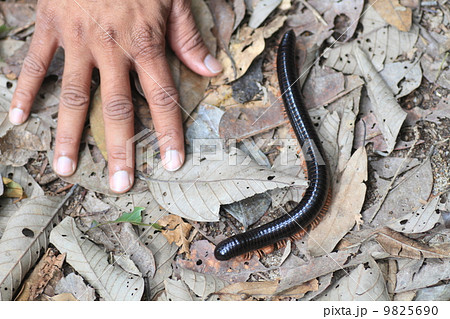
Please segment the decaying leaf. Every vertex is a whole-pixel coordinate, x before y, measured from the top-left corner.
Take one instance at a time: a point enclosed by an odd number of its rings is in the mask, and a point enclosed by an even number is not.
[[[188,269],[181,269],[180,274],[182,279],[193,292],[203,300],[207,299],[210,300],[215,300],[214,296],[210,299],[210,295],[220,290],[229,285],[229,283],[223,280],[218,277],[211,274],[206,274],[198,272]]]
[[[369,267],[367,268],[362,264],[352,271],[340,280],[329,290],[321,297],[317,299],[320,301],[389,301],[390,299],[386,287],[383,275],[378,265],[373,259],[369,259]]]
[[[11,300],[16,293],[21,281],[38,259],[43,250],[45,251],[48,245],[48,238],[49,234],[57,220],[61,206],[61,197],[53,197],[41,196],[29,200],[20,207],[9,220],[6,228],[0,242],[0,300]]]
[[[409,258],[413,259],[434,258],[446,258],[450,257],[450,252],[446,250],[428,246],[405,236],[386,227],[377,231],[375,238],[380,245],[392,256]]]
[[[355,47],[354,52],[359,67],[362,71],[366,81],[367,89],[370,100],[372,103],[372,109],[378,121],[380,129],[383,134],[387,147],[387,154],[391,153],[395,146],[398,134],[403,123],[407,115],[406,113],[397,102],[392,92],[378,73],[371,62],[363,51],[357,47]]]
[[[196,299],[190,291],[186,284],[183,281],[179,280],[172,279],[166,278],[164,282],[166,297],[168,301],[191,301],[196,300]]]
[[[214,84],[229,83],[241,77],[247,70],[255,58],[262,53],[265,47],[264,28],[253,29],[252,27],[244,26],[240,28],[237,38],[232,38],[229,48],[232,60],[230,58],[224,50],[220,50],[217,56],[223,67],[223,72],[211,81]]]
[[[412,12],[411,8],[405,7],[401,5],[399,0],[370,0],[369,3],[380,15],[385,21],[396,28],[401,31],[409,31],[411,27],[412,21]]]
[[[365,148],[361,147],[356,151],[348,162],[337,184],[333,185],[335,188],[329,210],[321,222],[309,233],[308,240],[308,247],[312,255],[320,255],[331,252],[337,244],[349,230],[351,230],[356,223],[360,223],[361,216],[359,214],[364,201],[366,190],[365,182],[367,179],[367,156]]]
[[[148,179],[149,188],[156,201],[164,208],[174,214],[191,220],[202,221],[218,221],[220,205],[232,203],[275,188],[291,187],[304,187],[307,182],[302,179],[286,175],[258,165],[247,155],[238,149],[230,153],[208,153],[204,154],[198,153],[187,155],[185,163],[182,168],[175,172],[169,172],[159,165]]]
[[[16,198],[21,199],[26,198],[26,196],[22,187],[20,184],[8,178],[4,177],[2,179],[2,186],[3,184],[5,185],[1,187],[5,190],[2,193],[3,196],[12,198]]]
[[[394,27],[388,25],[380,15],[370,5],[366,5],[363,11],[364,13],[360,20],[363,31],[355,40],[335,47],[324,52],[324,57],[326,58],[325,65],[348,74],[365,75],[358,66],[356,59],[352,53],[355,47],[360,46],[363,52],[365,52],[377,71],[382,70],[385,63],[395,62],[398,56],[411,50],[416,42],[418,37],[419,28],[415,25],[407,32],[403,32]]]
[[[65,277],[61,278],[61,279],[57,284],[55,288],[55,293],[59,295],[69,293],[77,300],[82,301],[91,301],[95,300],[95,290],[91,287],[85,284],[82,277],[74,273],[70,273]]]
[[[142,278],[125,271],[116,264],[109,264],[108,259],[108,254],[102,249],[86,238],[82,232],[77,227],[73,218],[67,217],[50,233],[50,242],[57,247],[59,251],[67,254],[66,261],[96,289],[100,296],[106,300],[123,300],[140,300],[144,289],[144,282]]]
[[[280,294],[275,294],[279,283],[279,281],[248,282],[239,282],[228,286],[216,293],[222,301],[258,300],[261,298],[271,300],[281,300],[289,298],[301,298],[306,292],[317,290],[318,288],[318,281],[314,279],[299,286],[293,288]]]
[[[181,248],[179,253],[185,253],[189,254],[189,245],[190,243],[188,239],[192,227],[189,223],[185,223],[182,218],[176,215],[169,214],[158,220],[158,224],[163,227],[162,234],[165,236],[169,243],[174,243]]]
[[[441,215],[439,209],[443,206],[440,202],[440,196],[434,197],[425,204],[415,211],[406,214],[400,218],[386,225],[393,230],[398,232],[410,234],[416,233],[420,233],[428,231],[433,228],[437,225],[440,219]]]
[[[57,272],[61,272],[61,269],[65,258],[65,254],[59,254],[56,250],[52,249],[48,249],[45,254],[34,268],[32,272],[28,278],[24,282],[21,290],[19,295],[14,299],[17,301],[31,301],[35,300],[41,294],[48,283],[55,275]]]
[[[253,11],[249,21],[249,27],[254,28],[258,28],[270,14],[270,13],[278,7],[282,1],[283,0],[261,0],[260,2],[259,0]]]

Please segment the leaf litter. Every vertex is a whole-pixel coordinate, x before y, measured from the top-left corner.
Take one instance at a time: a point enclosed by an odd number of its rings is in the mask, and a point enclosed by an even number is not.
[[[143,150],[135,185],[129,193],[119,196],[110,192],[107,185],[106,152],[101,121],[101,100],[92,99],[90,125],[84,137],[79,167],[73,176],[61,179],[52,172],[51,164],[63,56],[60,52],[54,61],[26,124],[14,128],[6,118],[18,75],[34,29],[34,6],[6,2],[0,7],[8,27],[1,35],[0,51],[3,61],[0,66],[0,173],[2,180],[0,191],[0,299],[65,300],[308,300],[419,300],[444,298],[450,277],[448,264],[450,234],[445,220],[448,209],[449,142],[448,81],[448,32],[439,14],[449,12],[448,3],[426,10],[416,5],[393,0],[332,2],[303,1],[295,5],[290,1],[193,1],[194,16],[207,45],[223,64],[224,72],[213,79],[203,78],[190,71],[169,51],[168,58],[181,101],[186,129],[187,162],[179,172],[169,173],[161,169],[158,147],[152,146]],[[291,27],[295,31],[299,48],[307,49],[307,55],[299,51],[304,98],[330,162],[334,193],[329,213],[317,227],[302,239],[266,256],[220,262],[213,258],[214,245],[226,237],[276,218],[301,199],[307,182],[302,166],[304,161],[297,145],[285,142],[294,138],[283,110],[274,67],[277,44],[283,32]],[[135,80],[134,94],[135,114],[143,132],[151,133],[153,125],[139,82]],[[208,145],[223,150],[224,157],[218,160],[205,153],[200,158],[194,153],[198,139],[209,140]],[[56,258],[44,254],[50,247],[57,257],[65,255],[51,275],[42,265]],[[246,167],[228,166],[230,159]]]

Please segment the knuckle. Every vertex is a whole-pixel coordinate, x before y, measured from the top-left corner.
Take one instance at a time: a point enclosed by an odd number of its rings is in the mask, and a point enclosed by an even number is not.
[[[192,51],[194,51],[203,47],[203,40],[201,34],[196,29],[191,32],[190,31],[189,35],[184,36],[181,40],[180,47],[181,53],[186,53]]]
[[[46,73],[47,67],[46,63],[42,60],[39,56],[32,52],[29,52],[25,58],[23,62],[22,68],[22,72],[31,77],[38,78],[44,77]]]
[[[115,27],[109,26],[105,26],[107,27],[99,28],[99,35],[98,33],[99,42],[104,49],[111,49],[117,46],[117,44],[119,40],[119,34]]]
[[[17,100],[21,101],[23,104],[30,105],[33,103],[34,98],[30,90],[26,89],[21,86],[20,87],[18,86],[15,91],[14,94]]]
[[[123,121],[132,118],[133,114],[133,106],[131,102],[129,97],[125,95],[116,95],[106,99],[103,108],[104,116],[109,119],[115,121]]]
[[[76,143],[75,138],[69,134],[65,133],[58,133],[56,139],[56,143],[62,145],[72,145]]]
[[[82,22],[80,21],[75,21],[70,27],[70,31],[71,37],[74,43],[77,44],[85,44],[85,36],[86,38],[84,27]]]
[[[156,89],[151,93],[150,98],[150,104],[153,109],[157,112],[164,112],[168,113],[172,112],[178,108],[179,95],[177,89],[174,87],[166,87],[164,88],[160,88]]]
[[[126,160],[128,155],[125,149],[121,147],[116,146],[108,148],[108,153],[109,159],[113,160],[122,161]]]
[[[80,86],[73,84],[68,84],[63,88],[60,100],[60,104],[70,109],[77,110],[85,110],[89,102],[89,95],[85,89]]]
[[[131,43],[133,55],[136,60],[150,60],[159,58],[165,56],[164,46],[165,44],[164,35],[156,29],[145,26],[140,26],[133,31],[131,35]]]
[[[45,32],[43,33],[47,33],[53,31],[55,26],[56,14],[55,9],[50,6],[46,6],[48,7],[41,7],[39,11],[39,13],[36,17],[36,27],[40,30]]]

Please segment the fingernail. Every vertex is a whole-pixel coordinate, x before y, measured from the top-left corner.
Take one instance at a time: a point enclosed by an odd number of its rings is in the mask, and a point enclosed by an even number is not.
[[[19,125],[23,123],[24,121],[24,111],[18,108],[13,108],[9,113],[9,119],[11,123],[15,125]]]
[[[221,63],[210,54],[208,54],[204,60],[205,67],[209,68],[207,69],[213,73],[217,73],[221,72],[223,68],[222,67]]]
[[[165,151],[164,165],[165,169],[169,171],[175,171],[179,169],[182,165],[182,159],[180,153],[176,150],[169,150],[171,149]]]
[[[113,191],[118,193],[123,192],[129,189],[131,185],[131,183],[129,175],[127,171],[122,170],[120,171],[115,172],[111,179],[110,187]]]
[[[56,170],[59,175],[66,176],[71,175],[75,170],[75,166],[73,161],[69,158],[65,156],[62,156],[58,158],[56,166]]]

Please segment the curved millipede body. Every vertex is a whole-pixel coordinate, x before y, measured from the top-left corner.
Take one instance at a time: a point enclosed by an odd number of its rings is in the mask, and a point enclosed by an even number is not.
[[[216,259],[225,260],[254,251],[260,254],[282,247],[289,239],[294,240],[300,238],[307,231],[316,225],[328,209],[331,195],[329,171],[326,162],[325,156],[312,122],[304,105],[297,83],[298,78],[295,65],[295,35],[292,30],[284,34],[279,46],[277,58],[277,69],[279,83],[286,111],[295,134],[301,146],[305,158],[309,184],[302,199],[294,209],[282,216],[266,224],[242,233],[233,236],[219,243],[216,247],[214,253]]]

